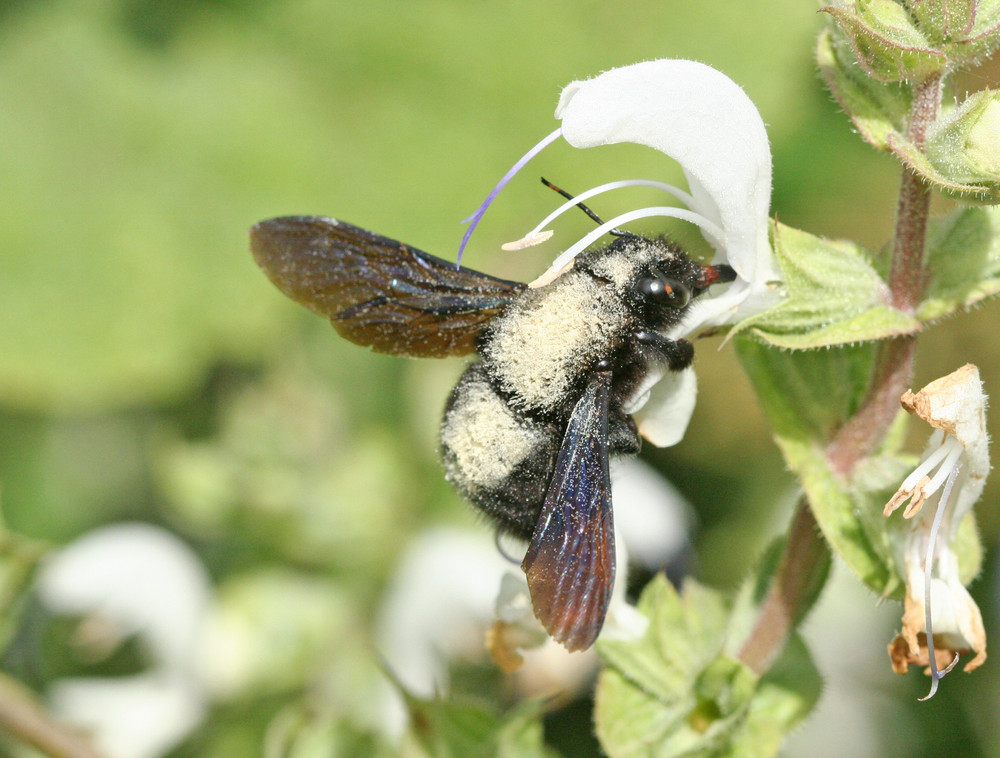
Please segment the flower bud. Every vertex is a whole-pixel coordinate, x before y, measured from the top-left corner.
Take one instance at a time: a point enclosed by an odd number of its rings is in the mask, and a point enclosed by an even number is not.
[[[848,38],[859,63],[871,76],[886,82],[926,78],[945,69],[949,63],[946,55],[931,43],[904,8],[891,0],[854,0],[822,9],[835,19]]]
[[[905,0],[905,4],[920,30],[930,42],[947,55],[950,69],[967,67],[990,55],[1000,44],[1000,0]]]

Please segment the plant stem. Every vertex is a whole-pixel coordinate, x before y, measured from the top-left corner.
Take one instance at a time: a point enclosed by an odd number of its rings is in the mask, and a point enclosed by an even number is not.
[[[804,615],[826,577],[829,565],[829,550],[820,535],[807,501],[803,498],[794,517],[782,561],[760,611],[756,625],[739,654],[739,659],[759,674],[766,672],[783,647],[788,636]],[[841,476],[848,476],[857,463],[873,452],[883,440],[899,409],[899,399],[911,381],[915,357],[916,335],[907,335],[883,341],[878,347],[871,381],[866,397],[853,417],[839,428],[827,450],[827,459],[832,469]],[[930,189],[917,174],[904,166],[901,182],[889,278],[891,305],[911,314],[919,304],[925,281],[924,255],[931,196]],[[942,75],[936,75],[914,85],[907,139],[919,148],[924,146],[928,126],[934,122],[940,110]]]
[[[85,736],[57,722],[40,706],[23,686],[6,675],[0,674],[0,731],[54,758],[102,758]]]
[[[789,634],[801,621],[824,585],[829,571],[831,554],[825,541],[822,537],[808,502],[803,497],[798,505],[789,530],[787,545],[774,579],[761,606],[756,625],[740,651],[738,658],[759,676],[766,673],[784,646]]]
[[[872,379],[867,395],[857,413],[840,428],[828,449],[827,457],[833,470],[840,475],[848,475],[857,463],[871,453],[882,441],[899,409],[899,397],[909,388],[915,360],[916,335],[907,335],[883,341],[877,349]],[[925,281],[924,255],[931,196],[930,187],[909,168],[904,166],[900,189],[889,279],[891,304],[898,309],[912,314],[919,304]],[[928,126],[934,122],[940,109],[942,77],[937,75],[915,85],[913,102],[906,137],[919,148],[923,147]]]

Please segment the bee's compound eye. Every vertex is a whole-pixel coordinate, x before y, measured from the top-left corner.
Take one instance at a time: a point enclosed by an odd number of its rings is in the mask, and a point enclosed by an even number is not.
[[[688,287],[678,281],[664,278],[642,278],[637,283],[637,289],[647,298],[659,304],[676,309],[682,308],[688,304],[691,298],[691,293]]]

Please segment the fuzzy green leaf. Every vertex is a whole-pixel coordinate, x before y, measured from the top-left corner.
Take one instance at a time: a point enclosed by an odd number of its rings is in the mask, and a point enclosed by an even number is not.
[[[855,63],[846,37],[839,28],[824,30],[819,37],[816,50],[816,60],[829,88],[865,140],[878,149],[888,151],[888,134],[903,131],[911,106],[911,94],[908,88],[895,83],[881,83],[866,75]]]
[[[946,196],[967,202],[1000,203],[1000,183],[992,182],[965,182],[966,174],[960,170],[956,176],[950,176],[949,172],[955,170],[955,164],[948,162],[937,165],[921,150],[899,133],[890,133],[887,138],[888,147],[903,163]]]
[[[882,507],[900,479],[881,477],[876,480],[848,483],[835,474],[826,463],[825,447],[833,432],[855,412],[865,393],[874,355],[874,345],[866,345],[827,350],[784,353],[749,340],[739,340],[738,350],[742,363],[753,381],[764,411],[773,426],[776,440],[789,467],[796,473],[826,540],[864,582],[879,594],[891,594],[899,588],[899,577],[896,571],[885,521],[881,515]]]
[[[872,264],[867,252],[851,242],[826,240],[775,222],[772,228],[773,246],[783,272],[786,298],[779,306],[737,325],[734,334],[749,329],[757,337],[776,346],[801,349],[867,341],[914,332],[920,328],[920,321],[890,306],[888,288]]]
[[[960,309],[967,308],[984,299],[1000,292],[1000,207],[966,207],[958,210],[933,224],[928,245],[927,266],[930,275],[925,297],[918,310],[918,317],[924,321],[932,321]]]
[[[690,756],[774,756],[786,732],[807,714],[816,702],[820,688],[818,674],[796,639],[770,673],[761,679],[732,655],[733,641],[745,637],[742,627],[755,616],[746,600],[755,596],[745,588],[762,582],[751,578],[741,594],[741,611],[730,616],[732,606],[717,594],[689,581],[680,595],[663,577],[655,579],[644,592],[638,607],[651,621],[645,636],[637,641],[600,640],[598,649],[607,665],[600,675],[596,697],[595,722],[602,745],[611,758]],[[764,572],[774,567],[766,563]]]

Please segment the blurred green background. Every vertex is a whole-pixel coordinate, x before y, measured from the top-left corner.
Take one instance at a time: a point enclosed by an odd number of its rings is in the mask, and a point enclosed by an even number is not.
[[[349,730],[359,709],[351,684],[373,667],[371,620],[397,556],[414,534],[430,524],[478,522],[444,481],[435,458],[437,417],[462,363],[406,361],[375,355],[339,340],[327,323],[285,300],[255,267],[247,251],[246,229],[258,219],[287,214],[330,214],[445,257],[454,257],[466,217],[517,157],[556,126],[552,115],[561,86],[611,67],[658,57],[690,57],[720,68],[748,90],[768,126],[774,157],[773,215],[791,226],[880,248],[891,233],[898,167],[861,142],[818,79],[811,48],[824,19],[810,1],[663,0],[659,3],[522,0],[507,3],[283,0],[2,0],[0,12],[0,501],[7,526],[3,626],[7,667],[41,691],[57,670],[40,651],[24,654],[31,604],[19,591],[27,555],[114,521],[139,520],[164,525],[198,551],[223,599],[276,587],[284,605],[260,601],[260,619],[276,613],[288,628],[267,648],[252,683],[220,701],[174,755],[256,755],[275,716],[322,689],[329,719]],[[715,338],[698,345],[700,400],[689,434],[676,449],[644,452],[690,500],[697,513],[695,575],[714,586],[734,587],[774,533],[782,532],[795,492],[732,351]],[[893,677],[882,652],[900,612],[862,593],[853,600],[875,628],[875,662],[853,685],[878,697],[869,726],[871,756],[1000,755],[998,677],[990,665],[971,677],[954,673],[931,703],[914,703],[927,687],[921,676]],[[498,244],[522,236],[557,202],[536,176],[540,174],[575,192],[607,180],[640,176],[681,180],[665,157],[625,146],[580,152],[561,144],[547,150],[506,190],[479,227],[464,262],[503,277],[529,280],[554,252],[499,253]],[[1000,394],[995,328],[999,305],[993,302],[935,328],[921,343],[916,388],[970,360],[979,365],[989,394]],[[994,478],[978,511],[987,548],[996,544],[998,483]],[[308,609],[320,596],[331,610],[308,635],[297,625],[290,586]],[[994,630],[992,559],[974,589]],[[582,215],[561,220],[557,239],[568,240],[591,224]],[[989,66],[962,80],[974,89],[996,81]],[[594,205],[606,217],[631,200],[611,195]],[[834,702],[805,731],[839,723]],[[840,633],[832,623],[812,625],[818,642]],[[677,227],[678,237],[697,248],[692,231]],[[587,755],[568,742],[565,755]]]

